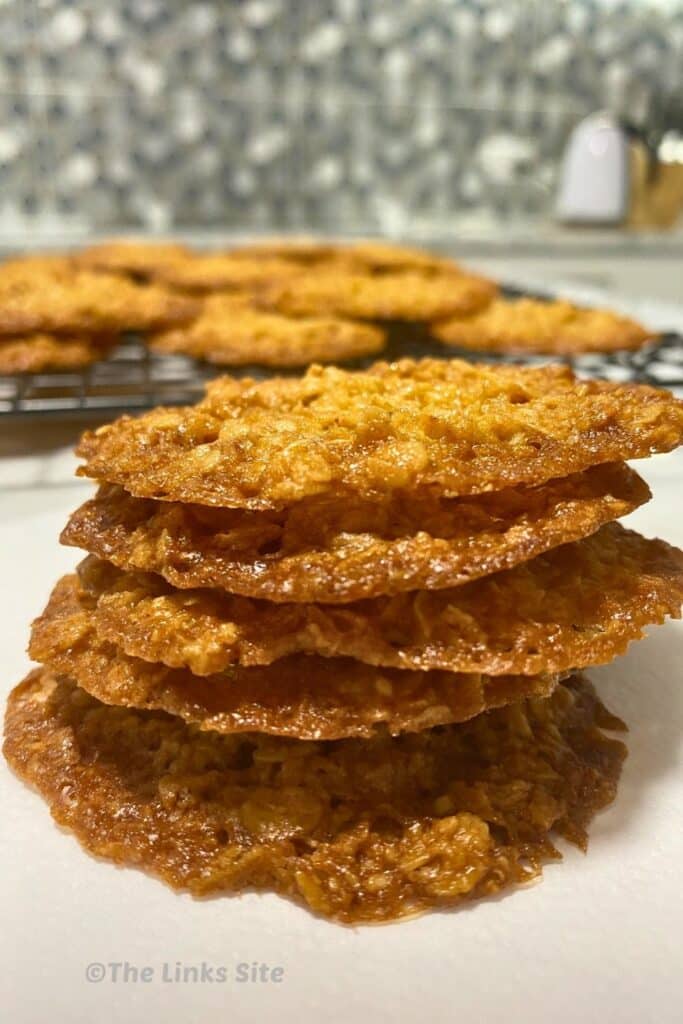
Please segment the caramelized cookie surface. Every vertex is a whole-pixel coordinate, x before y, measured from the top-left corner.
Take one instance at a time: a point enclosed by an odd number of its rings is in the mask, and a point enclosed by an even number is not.
[[[381,328],[332,317],[293,318],[260,310],[244,297],[216,294],[206,300],[197,319],[187,326],[156,334],[150,341],[151,349],[162,353],[184,354],[219,365],[233,366],[257,364],[274,367],[291,367],[306,366],[313,362],[342,362],[378,353],[385,345],[385,333]]]
[[[308,740],[372,735],[382,728],[393,734],[417,731],[467,719],[486,710],[530,696],[549,694],[559,679],[557,675],[487,677],[483,675],[379,669],[348,658],[322,658],[310,654],[286,658],[268,667],[234,668],[199,678],[186,669],[174,669],[127,655],[122,649],[97,634],[93,600],[81,591],[74,577],[66,577],[56,587],[46,614],[34,623],[30,649],[33,656],[60,674],[72,677],[81,687],[108,704],[167,710],[203,728],[226,732],[256,731]]]
[[[44,371],[64,371],[83,368],[105,358],[116,343],[118,336],[80,337],[61,336],[41,333],[37,333],[15,338],[0,338],[0,374],[36,373]]]
[[[174,295],[156,286],[139,285],[120,277],[76,268],[64,260],[27,260],[0,265],[0,336],[13,336],[37,332],[63,334],[116,333],[131,330],[157,329],[189,321],[197,310],[196,303],[188,298]]]
[[[404,270],[384,274],[329,267],[280,279],[256,292],[257,300],[267,308],[293,316],[333,315],[371,321],[432,321],[458,313],[474,311],[489,302],[497,292],[497,286],[484,278],[450,271],[435,273],[413,270]]]
[[[566,355],[636,349],[654,339],[655,334],[632,319],[609,310],[580,308],[565,300],[545,301],[527,298],[516,300],[497,299],[481,310],[470,316],[461,316],[432,325],[432,335],[443,343],[477,351],[533,353]]]
[[[561,544],[589,535],[605,523],[627,514],[650,498],[645,482],[623,463],[602,465],[537,487],[520,487],[464,499],[445,499],[429,494],[420,498],[403,495],[384,502],[313,499],[279,512],[254,512],[134,498],[117,485],[103,485],[96,495],[73,513],[62,535],[61,542],[85,549],[123,568],[159,573],[176,587],[216,587],[247,596],[275,601],[314,601],[338,603],[413,590],[444,589],[504,569]]]
[[[643,634],[644,627],[662,622],[666,616],[679,617],[683,598],[683,552],[657,540],[649,540],[613,522],[582,541],[558,547],[516,567],[452,589],[415,592],[340,605],[270,603],[232,595],[216,590],[176,590],[157,575],[123,572],[91,558],[80,566],[82,585],[94,601],[93,624],[98,635],[134,656],[207,675],[239,665],[269,664],[293,653],[351,657],[374,666],[487,674],[561,672],[609,662]],[[49,622],[55,612],[50,604],[43,618]]]
[[[193,407],[154,410],[136,419],[125,417],[83,436],[76,451],[86,462],[79,473],[122,486],[136,496],[220,506],[260,509],[284,507],[316,494],[355,496],[375,501],[398,492],[426,491],[452,497],[547,481],[605,462],[641,457],[676,447],[683,437],[683,403],[665,391],[645,386],[576,379],[568,368],[552,365],[538,369],[473,365],[460,361],[424,360],[374,364],[369,370],[354,372],[314,366],[301,378],[274,378],[259,382],[222,377],[208,384],[206,397]]]
[[[326,917],[345,923],[386,921],[488,895],[538,876],[544,862],[558,857],[553,832],[585,847],[587,825],[598,810],[612,802],[626,748],[600,730],[619,726],[583,680],[560,686],[551,697],[484,714],[468,723],[397,738],[382,737],[325,744],[201,732],[168,715],[106,706],[65,680],[37,670],[13,691],[8,704],[4,752],[16,772],[40,791],[58,824],[70,828],[88,851],[116,862],[149,870],[174,887],[198,894],[272,890]]]

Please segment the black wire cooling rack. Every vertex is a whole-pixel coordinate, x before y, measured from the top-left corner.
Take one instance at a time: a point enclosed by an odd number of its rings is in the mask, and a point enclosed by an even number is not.
[[[78,372],[44,372],[0,377],[0,419],[64,416],[110,417],[123,412],[136,412],[159,405],[180,405],[194,402],[201,396],[207,381],[221,373],[262,378],[277,372],[257,366],[224,369],[210,366],[186,357],[158,355],[149,351],[140,338],[128,336],[106,359]],[[625,352],[608,355],[585,355],[567,361],[582,376],[646,383],[669,388],[683,387],[683,336],[667,332],[655,343],[635,352]],[[549,361],[548,356],[479,356],[465,350],[444,347],[430,339],[427,328],[393,324],[388,330],[389,342],[383,358],[392,359],[408,356],[455,357],[518,364],[539,365]],[[513,296],[530,293],[507,287],[504,293]],[[363,366],[368,360],[349,365]]]
[[[215,370],[186,357],[174,356],[158,356],[150,352],[141,339],[131,336],[125,338],[105,359],[79,371],[29,373],[11,376],[0,375],[0,417],[34,418],[48,416],[82,415],[93,416],[139,411],[158,405],[174,405],[192,403],[201,395],[205,382],[217,374]]]

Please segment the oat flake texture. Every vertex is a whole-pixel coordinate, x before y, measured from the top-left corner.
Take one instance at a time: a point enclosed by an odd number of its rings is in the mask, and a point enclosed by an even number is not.
[[[384,921],[493,894],[539,875],[544,863],[557,857],[553,833],[585,846],[587,825],[596,812],[613,800],[625,749],[601,731],[621,724],[605,711],[588,684],[578,680],[560,687],[549,700],[534,700],[480,716],[466,724],[399,737],[306,744],[259,735],[227,736],[201,732],[168,715],[105,706],[68,682],[39,669],[9,696],[4,753],[18,774],[38,789],[59,824],[70,829],[91,853],[154,873],[172,886],[199,894],[273,890],[328,918],[347,923]]]
[[[406,360],[393,364],[376,364],[368,371],[353,372],[313,366],[303,378],[274,378],[259,382],[221,378],[209,384],[205,399],[194,407],[154,410],[137,419],[124,418],[83,436],[76,451],[85,461],[81,474],[120,485],[137,496],[221,506],[260,509],[284,507],[316,494],[356,495],[374,500],[390,493],[424,490],[450,496],[487,492],[522,484],[536,484],[605,462],[637,458],[676,447],[683,436],[683,403],[667,392],[644,386],[576,380],[568,368],[552,365],[538,369],[473,365],[460,361]]]

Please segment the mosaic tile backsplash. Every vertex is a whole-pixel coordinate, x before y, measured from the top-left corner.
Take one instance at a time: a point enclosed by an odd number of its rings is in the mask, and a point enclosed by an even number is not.
[[[552,205],[559,158],[570,129],[582,115],[603,107],[632,113],[645,108],[652,90],[680,88],[683,75],[683,0],[211,0],[190,3],[185,0],[0,0],[0,240],[30,231],[35,237],[90,231],[200,229],[252,230],[309,229],[422,236],[547,217]]]

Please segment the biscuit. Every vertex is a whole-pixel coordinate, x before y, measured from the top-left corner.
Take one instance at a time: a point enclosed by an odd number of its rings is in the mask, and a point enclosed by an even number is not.
[[[93,623],[98,635],[133,656],[206,675],[226,671],[232,664],[264,665],[295,653],[315,653],[326,657],[347,656],[373,665],[418,670],[442,670],[493,675],[561,672],[609,662],[624,652],[631,641],[642,637],[645,626],[662,622],[666,616],[679,617],[683,599],[683,553],[659,540],[649,540],[612,522],[584,540],[559,547],[508,570],[448,590],[415,592],[338,606],[260,602],[214,590],[176,590],[156,575],[127,573],[91,558],[80,567],[84,586],[95,601]]]
[[[356,496],[375,501],[394,493],[428,490],[450,497],[539,483],[605,462],[643,457],[677,447],[683,437],[683,404],[668,392],[645,386],[576,379],[569,369],[555,364],[533,369],[430,359],[376,364],[367,371],[350,372],[334,367],[313,366],[302,378],[273,378],[263,381],[222,377],[208,384],[206,397],[194,407],[154,410],[136,419],[124,417],[82,437],[76,451],[85,461],[78,474],[118,484],[137,496],[219,506],[257,509],[282,508],[314,495]]]
[[[405,736],[306,744],[259,735],[224,736],[196,730],[169,715],[105,706],[64,680],[38,670],[12,691],[7,710],[4,753],[14,770],[41,793],[58,824],[71,830],[89,852],[117,863],[146,869],[174,887],[198,895],[259,890],[277,892],[328,918],[346,923],[386,921],[488,895],[539,876],[544,863],[560,857],[552,841],[556,833],[585,848],[588,822],[614,798],[626,748],[600,730],[621,725],[603,708],[588,684],[579,680],[559,687],[552,696],[481,715],[467,723]]]
[[[563,300],[547,301],[524,298],[517,300],[497,299],[483,309],[470,316],[461,316],[433,324],[431,331],[433,337],[445,344],[478,351],[532,353],[570,355],[592,352],[606,352],[639,348],[656,338],[656,334],[629,318],[608,310],[598,309],[583,309]]]
[[[345,658],[324,659],[314,656],[289,657],[272,666],[237,668],[199,678],[185,669],[174,669],[130,656],[96,633],[95,600],[79,587],[76,576],[62,578],[55,589],[45,614],[33,624],[31,655],[54,671],[71,678],[104,703],[163,710],[181,717],[203,729],[230,732],[256,731],[293,737],[302,740],[371,736],[382,729],[394,734],[425,729],[467,719],[486,710],[530,696],[547,696],[558,682],[557,674],[542,673],[536,676],[505,675],[494,678],[477,674],[384,670]]]
[[[460,499],[403,496],[388,502],[330,501],[316,497],[280,512],[256,512],[133,498],[117,485],[105,485],[72,515],[61,536],[62,543],[82,548],[125,569],[159,573],[176,587],[217,587],[246,596],[274,601],[310,601],[337,603],[417,589],[444,589],[512,566],[560,544],[584,537],[649,500],[650,490],[637,474],[622,463],[603,465],[535,487],[521,487]]]
[[[497,285],[478,276],[447,272],[432,274],[409,270],[379,275],[340,267],[324,267],[308,273],[302,272],[295,276],[278,280],[256,291],[256,300],[264,307],[292,316],[338,316],[370,321],[432,321],[458,313],[474,311],[487,304],[497,292]]]
[[[450,259],[422,249],[376,240],[330,242],[311,238],[285,237],[254,242],[231,251],[234,256],[286,258],[308,267],[324,266],[329,264],[344,265],[376,273],[411,270],[461,273],[460,267]]]
[[[16,282],[17,286],[21,286],[35,276],[67,279],[71,277],[74,271],[74,265],[72,257],[68,254],[59,252],[43,252],[31,254],[22,254],[0,262],[0,287],[7,288],[11,283]]]
[[[185,327],[153,335],[149,342],[151,349],[163,353],[184,354],[220,365],[242,365],[257,364],[276,367],[291,367],[304,366],[314,362],[332,362],[350,360],[378,353],[385,345],[385,333],[380,328],[332,317],[302,318],[295,319],[258,310],[241,298],[227,295],[215,295],[207,298],[197,319]]]
[[[225,253],[233,258],[243,258],[250,261],[276,259],[284,259],[303,266],[309,266],[337,260],[345,247],[338,243],[306,236],[282,236],[263,239],[241,244]]]
[[[177,259],[157,267],[152,275],[153,279],[170,288],[197,295],[204,295],[213,292],[254,290],[285,278],[298,276],[302,270],[296,263],[283,258],[255,257],[251,259],[231,253],[196,253],[185,259]]]
[[[376,272],[389,272],[397,270],[411,270],[462,273],[460,266],[450,259],[426,250],[375,240],[364,240],[343,247],[342,252],[354,262]]]
[[[119,277],[56,265],[54,269],[34,267],[31,260],[26,260],[22,265],[0,266],[0,336],[13,336],[32,333],[87,334],[117,333],[127,330],[157,329],[185,322],[197,313],[197,304],[189,298],[173,296],[159,287],[138,285]]]
[[[0,374],[35,373],[45,371],[65,371],[82,368],[105,358],[110,350],[116,343],[117,337],[84,338],[43,334],[35,334],[14,338],[0,339]]]
[[[170,262],[191,258],[193,253],[183,244],[169,242],[152,242],[142,239],[114,239],[86,247],[73,255],[73,263],[85,269],[92,269],[131,277],[136,280],[147,281]]]

